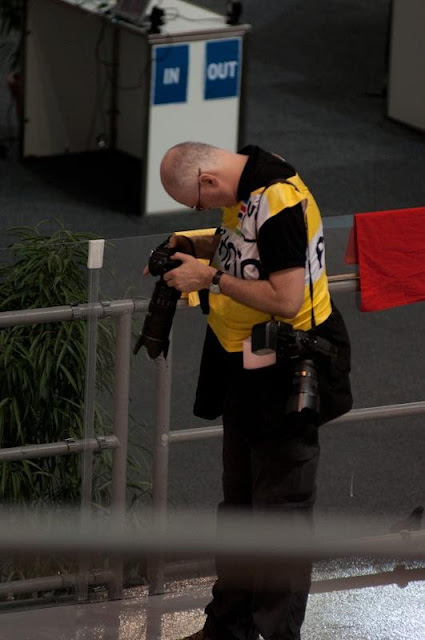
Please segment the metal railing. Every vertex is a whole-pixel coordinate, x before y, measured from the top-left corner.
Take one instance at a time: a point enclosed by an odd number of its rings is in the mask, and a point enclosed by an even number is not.
[[[102,319],[112,317],[116,323],[116,332],[113,398],[113,435],[74,440],[70,439],[60,442],[0,449],[0,461],[22,460],[51,455],[66,455],[112,449],[111,506],[111,515],[124,523],[126,499],[128,418],[132,315],[136,312],[147,312],[149,301],[128,299],[49,308],[11,311],[0,313],[0,328],[50,322],[71,321],[91,318]],[[173,443],[218,437],[222,436],[222,426],[216,426],[170,431],[170,409],[172,354],[170,349],[167,359],[160,357],[156,360],[156,404],[155,435],[153,457],[153,524],[156,532],[153,539],[159,541],[156,547],[153,540],[150,548],[148,574],[151,595],[163,592],[165,579],[164,540],[160,533],[165,531],[167,524],[168,482],[168,466],[169,446]],[[123,581],[123,566],[122,555],[114,552],[108,570],[67,576],[66,580],[57,576],[17,581],[0,585],[0,593],[23,592],[32,589],[50,589],[65,585],[75,585],[104,582],[108,583],[108,598],[115,599],[122,597]],[[338,424],[382,418],[425,414],[425,402],[411,403],[356,409],[333,421]],[[358,288],[358,274],[329,277],[331,292],[356,292]],[[179,301],[178,310],[188,306],[185,302]]]
[[[200,427],[170,431],[169,408],[168,404],[165,411],[163,407],[162,419],[157,422],[157,428],[155,434],[153,485],[154,489],[153,500],[153,507],[158,522],[165,523],[167,519],[168,489],[168,469],[169,447],[172,443],[177,443],[221,437],[223,432],[222,425],[207,427]],[[355,409],[326,424],[345,424],[358,421],[372,420],[425,414],[425,401]],[[163,593],[166,574],[166,564],[163,555],[158,555],[151,561],[148,574],[150,595]],[[359,275],[355,273],[329,276],[329,285],[332,293],[343,292],[356,293],[359,289]],[[169,354],[168,368],[171,368],[171,354]]]
[[[95,436],[81,440],[67,439],[65,441],[0,449],[0,462],[28,460],[37,457],[80,454],[108,449],[112,451],[111,492],[111,513],[124,518],[126,498],[128,422],[129,387],[132,315],[136,311],[146,311],[148,301],[126,300],[117,300],[106,303],[81,304],[48,308],[11,311],[0,313],[0,328],[94,318],[98,319],[110,317],[114,318],[116,326],[116,333],[114,365],[113,402],[113,436]],[[79,584],[80,593],[87,595],[87,582],[94,579],[96,584],[102,581],[108,583],[108,593],[110,598],[118,598],[122,596],[123,570],[122,560],[114,558],[108,571],[94,575],[90,571],[83,575],[67,576],[66,584]],[[28,591],[35,586],[31,580],[22,580],[0,585],[0,592],[19,592]],[[58,575],[39,579],[40,588],[49,589],[57,587]],[[83,500],[81,506],[82,522],[88,506]],[[91,485],[88,490],[82,482],[82,493],[91,496]],[[87,478],[91,483],[91,472]]]

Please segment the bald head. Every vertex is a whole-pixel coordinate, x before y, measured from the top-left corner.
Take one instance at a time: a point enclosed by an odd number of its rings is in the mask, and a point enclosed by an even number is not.
[[[196,184],[200,168],[213,168],[217,162],[217,156],[221,150],[217,147],[208,144],[195,142],[184,142],[172,147],[167,151],[163,158],[160,169],[160,174],[162,183],[165,189],[172,197],[181,193],[187,193]]]
[[[172,198],[188,206],[193,206],[197,201],[198,197],[199,183],[203,185],[205,196],[211,195],[213,188],[232,192],[233,205],[236,201],[236,196],[240,175],[247,158],[238,154],[209,144],[198,142],[183,142],[172,147],[165,154],[160,165],[160,175],[163,187]],[[226,202],[214,202],[212,206],[228,206],[229,195],[227,195]],[[209,203],[202,208],[211,208]],[[212,195],[219,196],[217,191]]]

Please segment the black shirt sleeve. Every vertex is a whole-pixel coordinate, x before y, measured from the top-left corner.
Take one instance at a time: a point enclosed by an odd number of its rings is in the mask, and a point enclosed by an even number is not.
[[[297,267],[305,267],[306,258],[307,236],[304,218],[304,213],[300,203],[292,207],[284,209],[264,222],[259,231],[258,240],[258,248],[261,262],[268,274],[285,269]]]

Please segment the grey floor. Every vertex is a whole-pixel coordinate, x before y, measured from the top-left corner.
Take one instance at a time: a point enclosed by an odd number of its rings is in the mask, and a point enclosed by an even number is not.
[[[418,576],[418,569],[413,565],[408,566],[404,574],[411,572],[410,583],[402,582],[394,573],[395,563],[378,564],[369,561],[361,563],[327,563],[316,568],[302,636],[307,640],[423,640],[425,624],[425,595],[424,568]],[[203,609],[209,600],[213,578],[198,578],[168,583],[165,595],[149,596],[145,588],[128,589],[123,600],[109,602],[101,601],[88,604],[66,605],[17,611],[1,615],[0,640],[174,640],[195,632],[203,626]]]
[[[425,135],[386,118],[387,54],[390,0],[266,0],[244,0],[244,20],[253,26],[247,45],[242,143],[255,143],[282,154],[296,166],[318,200],[324,217],[329,274],[349,272],[343,258],[353,213],[425,205]],[[107,249],[111,270],[101,278],[104,291],[118,297],[147,294],[153,286],[139,276],[149,250],[174,229],[208,227],[219,221],[218,212],[146,216],[140,213],[132,179],[139,167],[122,162],[124,184],[116,184],[108,172],[117,169],[107,158],[98,164],[89,159],[78,164],[69,159],[17,161],[16,121],[10,99],[2,84],[0,90],[0,177],[1,245],[7,253],[9,227],[59,217],[70,230],[94,232],[114,241]],[[323,427],[318,494],[318,518],[339,515],[371,517],[370,534],[385,534],[395,522],[425,502],[425,431],[422,417]],[[165,596],[147,597],[144,590],[129,590],[122,602],[38,608],[1,613],[0,640],[94,640],[173,639],[195,630],[201,625],[203,604],[208,601],[211,578],[170,586]],[[340,591],[312,591],[305,628],[304,640],[422,640],[425,636],[424,583],[417,579],[406,585],[364,586],[358,582],[362,576],[392,572],[395,562],[385,567],[369,562],[324,565],[316,568],[316,580],[334,580]],[[353,389],[356,408],[422,400],[425,376],[423,303],[379,313],[359,314],[357,295],[338,294],[334,297],[346,319],[353,345]],[[170,457],[170,504],[212,510],[221,496],[219,439],[175,445]],[[175,318],[172,412],[173,429],[203,425],[191,415],[191,406],[205,322],[196,310]],[[155,404],[152,365],[141,354],[132,363],[132,411],[142,425],[135,437],[150,445]],[[220,12],[226,3],[203,0],[199,4]],[[0,48],[0,74],[6,75],[5,47]],[[351,576],[352,584],[337,582]]]

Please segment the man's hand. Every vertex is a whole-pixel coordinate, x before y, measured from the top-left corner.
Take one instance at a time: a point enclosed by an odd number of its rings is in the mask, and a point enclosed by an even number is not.
[[[173,255],[173,259],[180,260],[182,265],[164,274],[163,278],[167,285],[175,288],[182,292],[186,293],[203,289],[208,288],[211,283],[214,274],[216,270],[214,268],[204,264],[192,256],[184,253],[177,252]]]
[[[179,234],[174,234],[169,237],[168,246],[186,254],[190,255],[195,256],[195,246],[192,240],[187,236]]]

